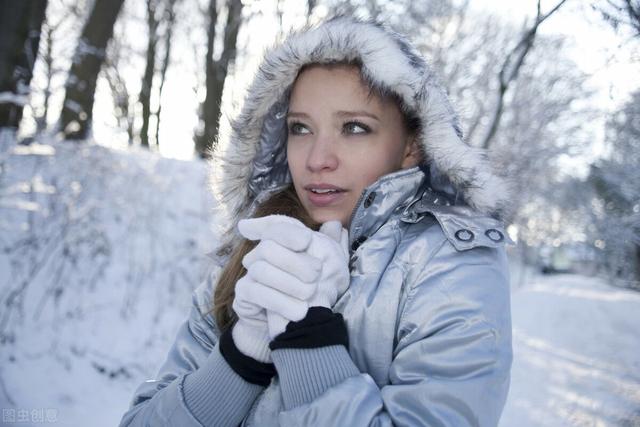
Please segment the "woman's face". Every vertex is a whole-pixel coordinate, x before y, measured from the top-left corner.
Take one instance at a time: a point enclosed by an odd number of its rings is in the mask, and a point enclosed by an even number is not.
[[[351,214],[363,190],[382,176],[397,170],[418,165],[418,154],[405,127],[402,114],[395,102],[383,100],[376,95],[368,97],[368,88],[360,80],[359,69],[355,66],[339,66],[331,68],[313,65],[301,72],[292,89],[287,120],[288,130],[287,154],[289,167],[296,192],[306,210],[315,221],[322,223],[331,220],[339,220],[348,229]]]

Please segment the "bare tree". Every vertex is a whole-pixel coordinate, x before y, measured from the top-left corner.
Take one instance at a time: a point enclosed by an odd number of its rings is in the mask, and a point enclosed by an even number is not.
[[[554,186],[562,172],[559,160],[564,156],[587,155],[590,145],[591,135],[583,128],[600,114],[588,101],[593,94],[584,88],[587,77],[566,54],[566,42],[564,38],[539,35],[519,73],[519,77],[512,82],[509,93],[503,100],[503,114],[489,150],[490,157],[499,172],[508,177],[514,188],[511,204],[513,216],[506,219],[515,223],[522,230],[527,230],[527,221],[531,211],[526,207],[531,201],[538,200],[549,205]],[[473,14],[461,26],[459,18],[450,20],[451,28],[442,30],[442,34],[452,34],[455,39],[442,41],[439,36],[433,39],[435,47],[431,48],[438,62],[437,68],[453,102],[458,107],[467,141],[474,146],[479,146],[491,123],[488,119],[489,112],[494,111],[497,100],[488,94],[497,92],[499,83],[493,77],[501,71],[504,47],[509,44],[516,28],[494,16]]]
[[[165,26],[164,33],[161,38],[163,42],[164,49],[164,53],[160,70],[160,74],[158,92],[158,107],[155,113],[156,118],[155,141],[158,146],[160,144],[159,133],[162,102],[162,94],[166,78],[166,76],[170,63],[174,27],[176,19],[175,7],[179,0],[167,0],[167,4],[165,8],[163,21],[165,22]]]
[[[205,73],[206,95],[204,103],[200,107],[200,124],[202,128],[197,131],[194,137],[195,147],[196,152],[203,158],[206,156],[206,146],[211,143],[209,139],[213,137],[213,124],[209,116],[215,111],[215,97],[214,92],[217,81],[215,74],[215,63],[213,58],[214,50],[214,44],[216,37],[216,26],[218,18],[217,5],[216,0],[210,0],[207,13],[208,18],[207,41],[207,49],[205,63]],[[223,92],[220,88],[219,93]]]
[[[60,119],[59,128],[67,139],[79,140],[87,137],[91,126],[93,105],[97,78],[105,58],[106,47],[112,36],[115,22],[125,0],[96,0],[85,24],[76,48],[67,80],[65,96]]]
[[[617,112],[612,115],[607,125],[606,140],[610,149],[608,155],[594,164],[591,169],[588,181],[594,189],[594,196],[590,204],[593,223],[596,232],[594,237],[600,250],[603,264],[613,277],[629,281],[627,286],[640,288],[640,190],[638,186],[640,179],[640,112],[640,90],[636,90],[632,95],[629,101]]]
[[[514,223],[525,237],[533,236],[540,231],[538,217],[535,224],[528,221],[537,210],[543,215],[551,210],[561,210],[560,200],[555,198],[555,187],[562,176],[561,157],[585,154],[589,147],[590,136],[583,126],[595,118],[599,112],[589,106],[589,96],[584,84],[587,78],[567,56],[563,39],[537,35],[535,44],[529,47],[528,59],[520,64],[519,76],[511,80],[509,92],[502,99],[502,112],[489,151],[490,159],[500,173],[509,177],[515,191],[510,206],[513,214],[504,220],[508,223]],[[495,111],[498,100],[490,95],[499,91],[500,83],[494,76],[499,75],[505,62],[506,46],[512,45],[514,34],[518,34],[517,28],[498,17],[471,11],[467,2],[448,2],[443,0],[425,3],[412,2],[394,2],[395,11],[386,9],[386,3],[381,3],[379,13],[384,20],[412,38],[417,46],[430,61],[460,114],[467,141],[474,146],[480,146],[492,123],[491,112]],[[544,233],[556,232],[550,226]],[[404,8],[399,16],[397,8]]]
[[[44,20],[47,4],[47,0],[26,0],[20,1],[0,0],[0,128],[5,127],[17,130],[21,120],[24,107],[27,103],[33,71],[39,47],[41,27]]]
[[[229,66],[235,59],[237,50],[236,46],[238,33],[242,20],[242,13],[243,5],[241,0],[227,0],[227,17],[224,29],[223,49],[217,62],[213,57],[214,49],[214,42],[216,38],[216,24],[218,16],[216,8],[216,0],[210,0],[208,13],[209,19],[206,63],[205,67],[206,81],[206,97],[201,109],[200,121],[203,125],[202,130],[195,135],[195,143],[196,151],[202,159],[207,157],[217,134],[217,125],[220,113],[220,107],[223,89]]]
[[[44,91],[43,110],[40,116],[36,118],[37,131],[39,132],[45,129],[47,125],[47,118],[49,110],[49,103],[52,90],[52,80],[55,73],[53,64],[54,60],[53,55],[53,49],[55,36],[54,35],[58,27],[57,25],[51,25],[46,18],[43,27],[43,48],[41,53],[41,57],[44,64],[46,80],[46,84]]]
[[[567,0],[562,0],[547,13],[542,15],[541,8],[541,2],[538,0],[536,17],[531,27],[525,30],[520,40],[516,45],[507,55],[498,76],[499,86],[496,106],[491,119],[491,124],[488,132],[484,138],[481,146],[486,149],[490,144],[495,135],[500,122],[504,107],[504,101],[505,95],[510,86],[517,77],[527,55],[533,46],[539,26],[562,6]]]
[[[142,126],[140,130],[140,144],[144,147],[149,147],[149,124],[151,112],[150,103],[156,64],[156,50],[158,39],[159,18],[157,16],[160,1],[156,0],[146,0],[147,28],[148,33],[146,55],[146,63],[140,89],[139,100],[142,107]]]
[[[130,96],[126,81],[120,70],[121,53],[121,48],[115,47],[110,55],[107,57],[105,67],[105,77],[110,89],[113,101],[114,109],[114,114],[120,128],[126,131],[129,145],[133,145],[134,139],[134,114],[131,107]]]
[[[564,174],[561,159],[565,157],[588,156],[593,136],[584,125],[593,121],[602,113],[589,102],[594,93],[586,89],[587,75],[568,57],[565,38],[538,35],[535,44],[528,53],[528,59],[521,67],[518,78],[511,83],[508,95],[503,100],[503,111],[489,150],[490,158],[499,172],[508,177],[513,187],[513,194],[510,204],[512,216],[504,219],[515,224],[521,232],[521,236],[540,234],[539,226],[530,227],[529,220],[536,212],[532,204],[544,214],[562,200],[554,197],[556,187]],[[503,47],[509,44],[516,28],[492,16],[473,16],[455,33],[464,39],[455,42],[455,49],[442,48],[443,78],[454,104],[459,105],[467,139],[472,146],[480,146],[491,124],[489,112],[494,111],[497,100],[489,95],[499,90],[499,82],[493,78],[502,69]]]
[[[66,4],[60,0],[57,4],[60,8],[55,19],[51,16],[51,10],[55,4],[51,4],[43,22],[39,56],[42,63],[44,78],[44,88],[41,88],[43,97],[42,106],[40,111],[35,117],[37,132],[43,131],[47,126],[47,120],[50,110],[50,99],[55,89],[53,82],[54,78],[65,71],[58,64],[60,53],[58,47],[60,40],[64,37],[64,33],[74,26],[73,21],[81,18],[82,14],[81,10],[83,1],[72,4]]]
[[[593,94],[583,89],[588,77],[563,54],[563,39],[540,38],[530,54],[532,59],[521,71],[521,76],[512,88],[512,96],[505,103],[505,111],[491,148],[491,154],[497,170],[509,177],[513,187],[511,202],[514,215],[507,219],[517,225],[523,234],[531,231],[532,237],[537,231],[529,226],[529,220],[534,216],[543,220],[545,213],[545,206],[551,209],[562,201],[554,197],[555,188],[566,174],[561,161],[563,157],[586,157],[590,148],[593,135],[585,128],[585,123],[591,123],[601,113],[590,105],[589,99]],[[533,215],[529,205],[533,202],[539,211]]]
[[[103,75],[109,87],[113,103],[113,113],[119,129],[127,134],[127,141],[129,146],[133,145],[137,137],[134,126],[136,117],[136,112],[135,108],[138,98],[130,89],[131,79],[127,80],[125,76],[131,68],[133,58],[137,58],[139,55],[130,44],[127,36],[130,32],[129,21],[126,19],[121,19],[114,25],[114,35],[111,41],[108,45],[103,72]],[[125,16],[129,16],[128,4],[122,12]]]
[[[614,29],[617,29],[624,26],[632,29],[636,37],[640,35],[640,1],[636,0],[608,0],[592,4],[592,8],[600,12],[604,19],[611,24]]]

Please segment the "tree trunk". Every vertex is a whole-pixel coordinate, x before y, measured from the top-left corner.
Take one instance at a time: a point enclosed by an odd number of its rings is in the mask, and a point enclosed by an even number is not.
[[[525,31],[518,43],[508,54],[499,73],[499,87],[496,105],[492,115],[490,127],[481,145],[483,149],[488,149],[498,129],[503,114],[505,94],[514,80],[515,81],[527,55],[533,46],[539,26],[562,6],[567,0],[560,0],[559,3],[546,14],[542,16],[541,9],[541,2],[538,0],[537,5],[537,14],[532,27]]]
[[[150,103],[151,93],[153,85],[153,80],[155,72],[156,52],[157,42],[158,36],[157,32],[158,26],[158,21],[156,17],[156,9],[158,5],[156,0],[147,0],[147,19],[148,39],[146,57],[146,64],[141,86],[141,90],[139,96],[139,100],[142,107],[142,126],[140,132],[140,141],[142,146],[148,148],[149,144]]]
[[[173,30],[175,22],[175,6],[178,0],[168,0],[165,11],[165,17],[166,25],[163,38],[164,44],[164,55],[161,67],[158,94],[159,101],[157,111],[155,112],[156,118],[155,141],[157,146],[159,146],[159,135],[160,121],[162,102],[162,94],[167,72],[170,62],[171,48],[172,46]]]
[[[133,114],[130,108],[129,98],[129,93],[127,87],[126,82],[120,73],[118,63],[120,58],[110,58],[115,63],[111,64],[108,63],[104,70],[106,79],[111,91],[114,102],[115,112],[115,116],[119,126],[127,132],[129,146],[133,145],[134,137],[134,119]]]
[[[76,48],[66,84],[66,92],[60,119],[60,129],[64,134],[65,138],[75,140],[85,139],[88,135],[91,126],[93,105],[97,78],[105,58],[106,47],[113,34],[113,26],[125,0],[96,0],[89,17],[84,26]]]
[[[207,124],[213,91],[209,89],[214,79],[214,63],[213,58],[214,48],[214,44],[216,33],[217,11],[216,6],[216,0],[210,0],[208,9],[209,23],[207,34],[207,51],[205,65],[206,91],[206,98],[200,109],[200,119],[203,129],[198,131],[194,139],[196,152],[202,157],[205,157],[206,148],[208,144],[207,137],[208,128]]]
[[[37,132],[43,131],[47,126],[47,121],[51,92],[51,85],[54,72],[53,71],[53,53],[54,33],[55,29],[46,19],[43,32],[44,36],[45,48],[42,58],[45,67],[46,85],[44,90],[43,111],[41,115],[36,120]]]
[[[28,102],[29,89],[39,45],[41,28],[43,23],[47,4],[47,0],[24,0],[20,1],[6,0],[0,0],[0,127],[8,127],[17,130],[21,120],[24,106]]]
[[[215,0],[211,0],[209,8],[210,19],[208,35],[208,44],[206,64],[206,85],[207,91],[205,101],[201,113],[201,121],[205,124],[202,134],[196,136],[196,150],[200,157],[205,158],[210,157],[210,151],[213,147],[213,142],[217,135],[217,129],[223,88],[230,62],[235,60],[236,54],[236,45],[239,29],[242,19],[242,10],[243,6],[241,0],[228,0],[228,13],[224,36],[223,51],[218,61],[213,61],[213,44],[215,37],[215,25],[217,18]]]

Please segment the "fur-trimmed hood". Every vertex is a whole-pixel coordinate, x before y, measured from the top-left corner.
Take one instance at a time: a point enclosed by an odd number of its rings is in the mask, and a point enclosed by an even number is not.
[[[416,49],[401,35],[380,23],[344,16],[337,16],[318,24],[292,32],[279,44],[266,51],[263,59],[248,90],[240,111],[235,117],[221,116],[219,134],[210,160],[210,185],[217,203],[221,232],[229,238],[239,219],[246,216],[258,194],[291,182],[286,159],[286,116],[290,89],[299,71],[306,64],[350,61],[360,61],[363,78],[376,87],[399,95],[404,104],[402,108],[417,115],[421,119],[422,130],[418,137],[433,176],[437,177],[462,198],[466,204],[483,213],[496,216],[506,209],[509,195],[506,183],[492,171],[484,151],[470,146],[464,141],[457,117],[445,93],[429,65]]]

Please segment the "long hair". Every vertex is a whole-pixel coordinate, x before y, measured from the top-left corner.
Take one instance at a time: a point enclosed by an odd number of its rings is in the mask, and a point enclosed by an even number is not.
[[[232,252],[228,262],[220,276],[213,296],[212,309],[217,325],[221,331],[232,325],[237,317],[231,306],[235,295],[235,283],[247,272],[242,263],[243,257],[256,246],[257,242],[243,239]],[[277,214],[289,216],[297,219],[316,232],[321,225],[311,218],[302,205],[292,185],[275,194],[255,209],[254,218]]]

